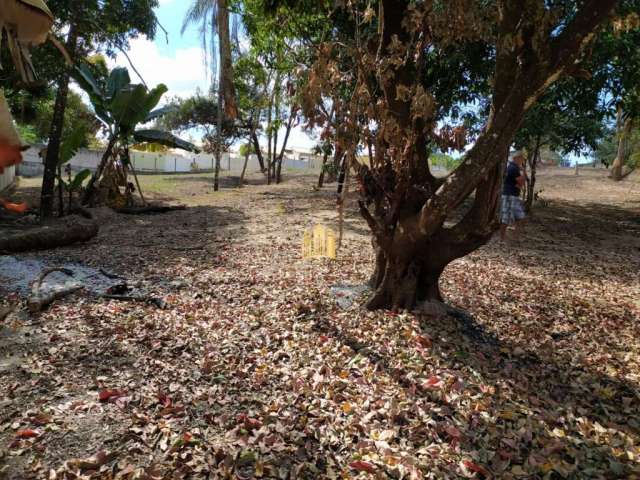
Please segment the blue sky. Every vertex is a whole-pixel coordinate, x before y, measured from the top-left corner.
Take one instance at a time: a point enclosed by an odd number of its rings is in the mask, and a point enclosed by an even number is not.
[[[190,27],[183,36],[180,32],[185,14],[192,0],[160,0],[160,5],[156,12],[161,25],[167,30],[169,39],[159,28],[155,40],[151,41],[145,38],[139,38],[131,42],[131,47],[128,53],[129,57],[148,85],[153,86],[163,82],[169,89],[166,99],[175,96],[186,97],[195,93],[197,88],[206,93],[210,83],[204,65],[204,54],[197,26]],[[315,142],[298,127],[292,131],[287,147],[310,149]],[[119,55],[113,63],[128,67],[128,62],[124,55]],[[280,134],[278,138],[282,139],[284,135]],[[193,136],[199,140],[194,131]]]

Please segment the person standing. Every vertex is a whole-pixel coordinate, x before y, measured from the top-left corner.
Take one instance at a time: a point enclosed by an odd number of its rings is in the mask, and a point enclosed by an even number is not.
[[[506,173],[504,178],[501,205],[500,237],[501,241],[506,241],[507,229],[510,225],[514,225],[515,229],[513,238],[515,241],[519,239],[523,221],[526,217],[523,203],[520,197],[521,189],[525,183],[525,177],[523,170],[525,163],[525,157],[522,151],[518,151],[512,156],[511,160],[507,163]]]

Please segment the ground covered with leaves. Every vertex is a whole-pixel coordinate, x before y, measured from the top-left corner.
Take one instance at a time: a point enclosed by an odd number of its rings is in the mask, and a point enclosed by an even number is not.
[[[12,314],[0,326],[0,478],[19,479],[381,478],[640,478],[640,185],[630,180],[614,186],[601,172],[542,172],[542,198],[523,241],[504,245],[495,241],[447,268],[442,285],[447,301],[461,310],[451,317],[418,316],[408,313],[339,307],[332,286],[363,284],[373,263],[366,225],[354,214],[347,215],[344,243],[337,260],[301,260],[302,230],[319,222],[336,228],[334,187],[313,191],[311,177],[296,177],[279,186],[251,186],[212,195],[206,176],[174,178],[171,192],[157,188],[156,196],[187,203],[189,209],[155,216],[126,216],[100,211],[101,233],[90,244],[21,257],[46,259],[52,265],[78,261],[126,278],[165,302],[161,304],[98,299],[79,291],[38,315]],[[22,301],[5,290],[0,306]]]

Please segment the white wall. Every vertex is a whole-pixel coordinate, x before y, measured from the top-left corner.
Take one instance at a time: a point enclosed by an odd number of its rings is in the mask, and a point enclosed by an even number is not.
[[[194,154],[186,152],[182,154],[165,153],[154,153],[131,151],[133,167],[139,172],[161,172],[165,173],[182,172],[212,171],[215,166],[215,159],[213,155],[205,154]],[[37,176],[43,173],[42,159],[38,156],[38,149],[30,148],[24,155],[24,162],[18,167],[18,174],[26,176]],[[70,163],[73,170],[88,169],[95,170],[104,152],[82,149],[74,157]],[[321,157],[307,156],[309,160],[303,160],[284,157],[283,169],[311,170],[319,168],[321,164]],[[244,163],[244,158],[234,153],[223,153],[221,160],[221,169],[229,173],[240,174]],[[255,155],[250,155],[247,167],[247,172],[254,172],[259,170],[259,164]]]
[[[4,173],[0,175],[0,193],[13,183],[15,176],[15,166],[10,166],[12,167],[5,168]]]

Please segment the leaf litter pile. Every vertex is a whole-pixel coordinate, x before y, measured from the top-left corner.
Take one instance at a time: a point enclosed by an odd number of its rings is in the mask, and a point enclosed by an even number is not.
[[[365,225],[354,215],[346,219],[344,244],[337,261],[300,259],[301,232],[318,221],[335,228],[334,198],[330,190],[311,192],[309,176],[278,186],[248,188],[218,196],[194,196],[187,211],[137,218],[109,216],[98,238],[88,245],[39,254],[51,263],[77,262],[98,266],[139,284],[163,299],[163,305],[95,298],[81,292],[59,301],[41,315],[7,317],[0,330],[0,479],[71,479],[340,478],[640,478],[640,218],[636,209],[558,200],[538,209],[522,243],[502,245],[496,241],[448,267],[442,281],[443,294],[460,312],[449,317],[429,317],[400,312],[368,312],[358,307],[339,308],[330,287],[365,283],[373,261]],[[10,293],[3,304],[21,301]]]

